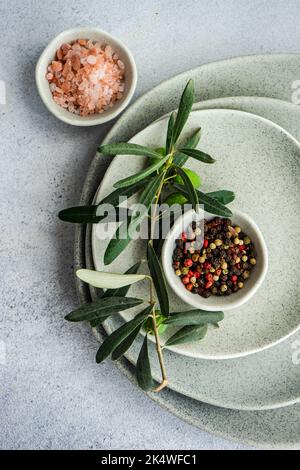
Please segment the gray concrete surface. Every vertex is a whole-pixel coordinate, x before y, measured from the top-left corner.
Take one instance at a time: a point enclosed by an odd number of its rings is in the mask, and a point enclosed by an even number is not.
[[[299,52],[300,36],[300,0],[210,0],[161,1],[131,0],[50,1],[0,0],[0,29],[2,33],[0,52],[0,80],[6,83],[6,104],[0,104],[1,190],[1,283],[0,378],[0,448],[5,449],[89,449],[147,449],[151,448],[174,449],[237,449],[243,447],[193,428],[154,404],[122,376],[109,360],[99,368],[94,361],[96,343],[88,329],[82,325],[71,325],[63,320],[63,315],[77,305],[72,272],[73,243],[74,227],[60,223],[56,216],[58,209],[77,203],[87,168],[98,143],[110,127],[111,123],[97,128],[79,129],[64,125],[49,114],[38,97],[34,80],[34,66],[42,50],[58,32],[73,26],[96,25],[120,37],[134,53],[139,73],[139,79],[135,98],[163,80],[189,68],[217,59],[246,54],[276,52]]]

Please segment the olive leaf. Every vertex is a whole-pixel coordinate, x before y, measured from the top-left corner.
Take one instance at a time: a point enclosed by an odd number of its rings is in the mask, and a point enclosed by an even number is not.
[[[192,134],[184,143],[183,147],[186,148],[191,149],[196,148],[200,140],[201,136],[201,128],[200,128],[195,131]],[[184,154],[177,150],[176,151],[173,160],[174,164],[181,167],[185,164],[188,159],[188,156]]]
[[[129,235],[128,231],[128,227],[130,223],[130,216],[127,221],[122,222],[109,242],[107,246],[106,250],[104,254],[104,264],[107,265],[111,264],[124,250],[132,240]]]
[[[117,296],[121,297],[125,297],[129,291],[130,285],[126,285],[126,286],[118,288],[111,289],[107,289],[104,293],[102,297],[102,298],[109,297]],[[136,274],[141,264],[140,260],[132,266],[124,273],[125,275],[130,274]]]
[[[140,313],[132,320],[126,323],[116,330],[105,339],[98,350],[96,356],[96,362],[99,363],[106,359],[123,341],[126,338],[145,320],[152,310],[152,306],[151,305],[146,308]]]
[[[109,298],[100,299],[82,306],[66,315],[65,318],[66,320],[74,322],[84,321],[88,320],[89,321],[96,319],[100,319],[108,315],[124,310],[131,308],[140,304],[144,302],[143,300],[135,298],[125,297],[107,297]]]
[[[217,191],[205,193],[207,194],[205,195],[213,198],[219,202],[223,204],[228,204],[234,200],[235,199],[235,195],[234,192],[227,190],[219,190]]]
[[[148,264],[150,272],[154,285],[157,295],[160,306],[161,311],[163,315],[168,316],[169,314],[169,302],[168,295],[165,278],[163,270],[151,243],[148,243]]]
[[[173,138],[174,126],[175,122],[176,114],[174,111],[170,116],[169,118],[167,131],[166,144],[166,154],[169,154],[173,146]]]
[[[161,158],[161,155],[153,149],[148,148],[137,144],[129,143],[115,143],[113,144],[107,144],[103,145],[98,148],[98,152],[108,155],[134,155],[145,156],[151,158]]]
[[[216,323],[224,319],[224,313],[221,311],[211,312],[213,311],[195,310],[189,310],[191,311],[177,312],[171,313],[169,317],[162,323],[167,324],[171,324],[175,326],[201,325],[209,323]]]
[[[180,188],[185,188],[185,191],[189,202],[191,203],[194,210],[197,211],[199,202],[198,198],[198,194],[193,185],[187,173],[182,170],[181,167],[175,166],[176,170],[183,180],[184,186],[180,185],[179,184]]]
[[[204,193],[199,190],[195,190],[198,197],[199,203],[204,205],[204,208],[207,212],[225,217],[231,217],[232,213],[230,209],[213,197],[209,196],[209,195]],[[174,183],[174,187],[178,190],[188,198],[189,194],[187,190],[184,186]]]
[[[158,259],[160,258],[164,242],[165,242],[165,234],[162,233],[163,222],[163,218],[162,217],[159,221],[159,228],[160,232],[158,238],[153,239],[153,247]],[[175,215],[172,211],[169,215],[168,213],[169,219],[169,229],[171,229],[174,224],[175,219]]]
[[[176,143],[187,120],[193,105],[195,97],[194,82],[193,80],[189,80],[182,94],[174,126],[173,135],[173,144]]]
[[[102,294],[101,298],[111,297],[115,296],[116,297],[125,297],[130,289],[130,285],[128,285],[123,287],[115,289],[108,289]],[[137,262],[124,273],[125,274],[136,274],[139,268],[141,263]],[[90,321],[90,324],[92,328],[93,328],[104,322],[110,315],[106,315],[108,316],[102,317],[102,318]]]
[[[122,196],[126,196],[128,198],[139,191],[144,185],[144,182],[138,182],[123,188],[119,188],[117,189],[101,200],[98,206],[104,204],[110,204],[114,206],[118,205]]]
[[[165,173],[157,174],[154,178],[150,179],[145,188],[141,194],[138,201],[140,210],[133,214],[132,214],[130,222],[128,228],[128,232],[129,236],[134,237],[134,232],[148,213],[157,191],[161,183],[165,176]]]
[[[201,151],[196,149],[182,148],[178,150],[180,151],[180,152],[201,162],[210,164],[215,162],[215,159],[214,159],[209,155]]]
[[[150,175],[157,171],[158,169],[162,167],[164,163],[168,160],[169,156],[165,156],[153,164],[148,166],[143,170],[135,174],[123,179],[119,181],[114,184],[114,187],[119,188],[127,187],[128,186],[144,180]]]
[[[119,288],[130,285],[141,280],[145,279],[147,276],[143,274],[124,274],[105,272],[99,272],[94,270],[86,269],[80,269],[76,271],[76,276],[83,281],[94,287],[111,289],[114,288]]]
[[[125,188],[118,188],[103,199],[102,199],[100,203],[96,205],[86,206],[77,206],[68,208],[60,211],[58,216],[62,221],[76,223],[88,223],[95,224],[101,222],[108,222],[107,215],[99,215],[99,207],[104,204],[110,204],[113,206],[118,206],[121,197],[125,196],[128,198],[139,191],[143,187],[145,183],[143,182],[138,182]],[[119,217],[121,209],[116,209],[117,217]]]
[[[207,332],[208,326],[206,325],[194,325],[190,326],[185,326],[178,331],[166,341],[165,346],[168,346],[177,344],[181,344],[199,341],[200,340],[204,338]]]
[[[137,380],[139,385],[143,390],[148,391],[155,387],[155,383],[152,377],[151,371],[151,367],[148,352],[148,337],[146,333],[143,343],[142,347],[139,354],[136,366],[136,374]]]
[[[97,210],[97,205],[92,205],[90,206],[77,206],[68,208],[60,211],[58,214],[59,219],[66,222],[79,223],[97,223],[101,220],[102,216],[97,216],[96,212]]]
[[[142,325],[138,325],[134,331],[120,343],[118,347],[112,352],[112,359],[115,360],[119,359],[120,357],[124,355],[126,351],[130,348],[137,336],[140,330]]]
[[[81,206],[69,208],[64,210],[59,213],[59,218],[64,221],[76,223],[89,223],[93,224],[114,222],[126,219],[128,213],[128,209],[121,207],[116,207],[110,211],[105,209],[103,214],[100,214],[99,205],[94,205],[92,206]]]

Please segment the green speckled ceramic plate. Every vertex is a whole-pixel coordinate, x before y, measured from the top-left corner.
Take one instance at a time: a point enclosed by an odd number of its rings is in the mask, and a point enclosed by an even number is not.
[[[197,99],[207,99],[239,95],[265,96],[291,101],[292,83],[300,77],[300,55],[269,55],[242,57],[205,65],[164,82],[141,98],[125,112],[104,141],[128,140],[142,128],[176,106],[177,97],[188,78],[193,77],[197,84]],[[300,448],[300,405],[295,405],[280,409],[253,412],[223,409],[194,400],[168,389],[159,394],[148,394],[152,399],[179,417],[209,432],[237,441],[264,448]],[[105,169],[105,162],[96,155],[89,170],[83,190],[81,200],[82,205],[91,202]],[[256,113],[271,119],[281,125],[286,121],[286,128],[299,139],[300,125],[293,122],[286,114],[282,117],[274,106],[259,100]],[[75,244],[75,269],[85,266],[85,227],[81,226],[77,228]],[[134,369],[127,360],[123,359],[116,364],[129,379],[135,382]],[[80,302],[88,302],[91,298],[86,284],[76,281]],[[255,99],[248,105],[243,101],[234,103],[236,108],[252,112],[256,106]],[[292,356],[294,342],[287,346]],[[103,330],[98,335],[100,341],[105,335]],[[283,347],[285,342],[273,349]],[[290,105],[283,103],[284,108]]]
[[[170,348],[175,352],[196,358],[225,359],[247,355],[269,347],[290,335],[298,328],[300,321],[297,269],[294,262],[294,254],[299,240],[300,222],[297,216],[300,203],[298,188],[300,184],[300,146],[294,138],[276,124],[256,115],[235,110],[215,109],[193,111],[185,130],[187,136],[196,128],[202,127],[201,149],[217,159],[215,165],[204,165],[192,159],[188,159],[187,166],[201,174],[204,192],[224,188],[233,189],[237,196],[232,205],[233,209],[240,209],[247,213],[256,221],[267,243],[269,254],[269,269],[263,285],[251,300],[237,309],[226,311],[224,320],[218,329],[211,327],[205,338],[200,342]],[[108,241],[96,235],[103,231],[103,224],[93,226],[92,237],[93,263],[96,269],[114,272],[124,272],[138,260],[143,258],[145,251],[145,242],[141,240],[131,243],[112,264],[104,267],[103,258]],[[112,161],[101,183],[95,202],[99,202],[110,193],[114,183],[120,179],[120,168],[122,168],[122,177],[128,176],[141,170],[147,162],[145,158],[117,156]],[[138,144],[153,147],[161,147],[164,142],[168,119],[166,118],[152,124],[135,136],[131,141]],[[183,310],[190,308],[169,288],[170,311]],[[135,297],[144,298],[148,295],[147,282],[134,284],[130,289],[130,294]],[[289,238],[289,243],[285,248],[283,261],[282,255],[281,240]],[[283,263],[285,271],[294,272],[293,283],[290,277],[283,276]],[[128,321],[133,315],[123,311],[120,315]],[[111,236],[117,228],[110,223]],[[285,191],[287,180],[289,185],[289,191]],[[278,208],[281,208],[279,221]],[[273,288],[280,285],[280,289]]]

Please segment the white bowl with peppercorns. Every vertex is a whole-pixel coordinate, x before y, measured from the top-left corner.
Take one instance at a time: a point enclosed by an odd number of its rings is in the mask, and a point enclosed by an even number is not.
[[[251,299],[264,280],[268,267],[268,254],[267,247],[262,234],[255,222],[246,214],[240,211],[234,211],[231,219],[212,215],[203,211],[197,213],[193,210],[189,210],[177,219],[166,237],[162,252],[162,262],[166,278],[171,288],[184,302],[198,309],[209,311],[224,311],[236,308]]]

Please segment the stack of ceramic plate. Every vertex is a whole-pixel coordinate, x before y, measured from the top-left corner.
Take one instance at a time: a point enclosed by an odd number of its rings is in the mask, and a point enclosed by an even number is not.
[[[300,356],[299,265],[297,258],[300,227],[298,212],[300,205],[300,107],[291,102],[300,73],[300,55],[270,55],[244,57],[205,65],[164,82],[141,98],[125,112],[106,137],[105,142],[128,141],[156,147],[162,147],[168,113],[175,108],[183,88],[189,77],[195,80],[197,99],[186,130],[202,127],[201,149],[217,156],[219,164],[201,168],[204,192],[224,188],[235,190],[236,196],[232,208],[240,208],[252,216],[261,229],[267,242],[269,254],[269,269],[263,285],[251,300],[236,310],[228,311],[219,329],[211,328],[203,341],[187,345],[181,345],[165,350],[164,354],[170,383],[169,388],[158,394],[150,393],[151,397],[178,416],[201,428],[220,435],[259,447],[296,448],[300,446],[300,397]],[[130,158],[124,163],[123,157],[115,157],[100,182],[102,158],[96,154],[91,166],[84,186],[81,203],[98,202],[111,191],[112,186],[120,177],[120,158],[122,158],[122,177],[136,172],[142,164],[141,158]],[[94,227],[78,227],[75,250],[75,267],[93,267],[103,271],[103,255],[106,242],[98,241]],[[129,247],[106,270],[123,272],[140,257],[143,247],[142,242]],[[117,364],[130,379],[134,381],[134,368],[143,335]],[[106,321],[103,329],[95,332],[101,342],[104,336],[123,324],[129,317],[123,313]],[[77,281],[80,302],[87,302],[96,297],[96,291]],[[142,296],[145,286],[135,284],[130,291],[131,295]],[[160,375],[157,361],[153,361],[153,376],[159,380]],[[180,300],[170,292],[170,303],[178,309]],[[199,171],[198,163],[188,161],[188,166]],[[152,342],[149,353],[155,357],[155,348]]]

